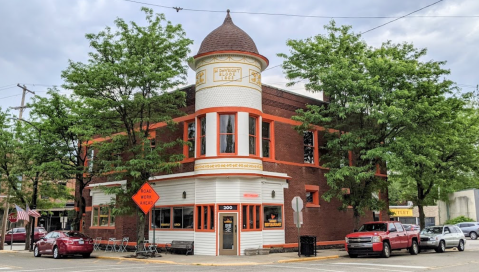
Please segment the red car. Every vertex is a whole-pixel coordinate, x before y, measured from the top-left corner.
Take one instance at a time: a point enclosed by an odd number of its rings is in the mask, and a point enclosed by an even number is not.
[[[24,227],[20,228],[12,228],[14,229],[8,231],[5,235],[5,243],[7,243],[7,245],[10,245],[12,241],[12,235],[13,237],[13,242],[16,243],[21,243],[25,242],[26,235],[26,231]],[[47,233],[47,231],[42,227],[36,227],[35,229],[34,238],[34,242],[37,241]]]
[[[90,238],[79,232],[75,231],[53,231],[42,237],[39,241],[35,243],[34,252],[34,257],[39,257],[43,254],[48,255],[52,255],[56,259],[63,257],[61,256],[70,255],[81,254],[84,258],[88,258],[93,251],[94,241]]]

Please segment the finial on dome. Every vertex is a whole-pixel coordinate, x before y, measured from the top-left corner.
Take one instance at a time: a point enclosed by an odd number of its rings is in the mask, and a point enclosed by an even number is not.
[[[232,20],[230,14],[230,9],[227,9],[227,13],[224,23],[232,23]]]

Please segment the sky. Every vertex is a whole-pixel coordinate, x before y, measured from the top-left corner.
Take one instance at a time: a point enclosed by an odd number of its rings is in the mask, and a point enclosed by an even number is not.
[[[203,39],[212,31],[223,23],[227,8],[231,10],[232,21],[252,37],[260,53],[269,59],[271,67],[281,64],[282,60],[276,54],[290,52],[285,42],[289,39],[305,39],[325,32],[323,26],[333,19],[340,25],[351,25],[355,33],[361,33],[434,3],[438,0],[303,0],[299,1],[273,0],[221,0],[188,1],[184,0],[138,0],[144,4],[120,0],[0,0],[0,108],[4,109],[21,105],[22,91],[16,84],[23,84],[37,95],[45,96],[49,87],[62,85],[61,71],[67,69],[68,60],[86,62],[91,49],[85,37],[86,33],[97,33],[108,26],[114,27],[114,19],[119,18],[145,25],[144,13],[140,10],[142,6],[152,8],[155,13],[163,13],[170,22],[182,25],[188,38],[194,40],[190,55],[196,54]],[[370,45],[376,47],[389,40],[395,43],[411,42],[418,48],[428,48],[428,53],[423,60],[447,61],[445,67],[452,72],[447,78],[456,82],[463,91],[473,91],[479,82],[479,0],[444,0],[409,16],[363,34],[362,39]],[[302,85],[286,87],[287,80],[280,66],[263,72],[262,83],[271,85],[314,97],[321,97],[305,91]],[[297,16],[276,16],[261,14],[235,13],[244,12],[303,15]],[[190,69],[188,73],[188,84],[194,84],[194,72]],[[392,17],[388,18],[343,18],[339,17]],[[30,101],[33,94],[27,93],[26,102]],[[220,12],[191,11],[187,9],[216,11]],[[184,8],[178,12],[170,7]],[[164,6],[169,8],[149,5],[145,3]],[[304,16],[324,16],[322,18]],[[66,95],[70,92],[63,90]]]

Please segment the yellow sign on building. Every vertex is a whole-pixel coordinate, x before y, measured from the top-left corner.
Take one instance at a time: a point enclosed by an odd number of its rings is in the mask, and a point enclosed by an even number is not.
[[[411,209],[390,209],[391,212],[394,213],[393,217],[413,217],[413,210]]]

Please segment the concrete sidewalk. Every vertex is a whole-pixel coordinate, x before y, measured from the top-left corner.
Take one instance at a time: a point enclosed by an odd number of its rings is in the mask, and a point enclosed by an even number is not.
[[[130,258],[135,252],[114,252],[94,251],[91,256],[91,258],[105,259],[128,261],[135,261],[147,263],[160,263],[171,264],[192,265],[215,266],[230,266],[251,265],[298,262],[321,260],[338,258],[347,254],[345,251],[334,249],[325,249],[323,250],[317,250],[317,256],[307,257],[304,256],[298,257],[297,252],[277,253],[272,253],[268,255],[240,256],[210,256],[190,255],[186,256],[183,254],[169,254],[160,253],[161,257],[153,257],[144,259]],[[31,254],[33,258],[33,253],[25,250],[5,250],[0,252],[1,253],[12,253]]]

